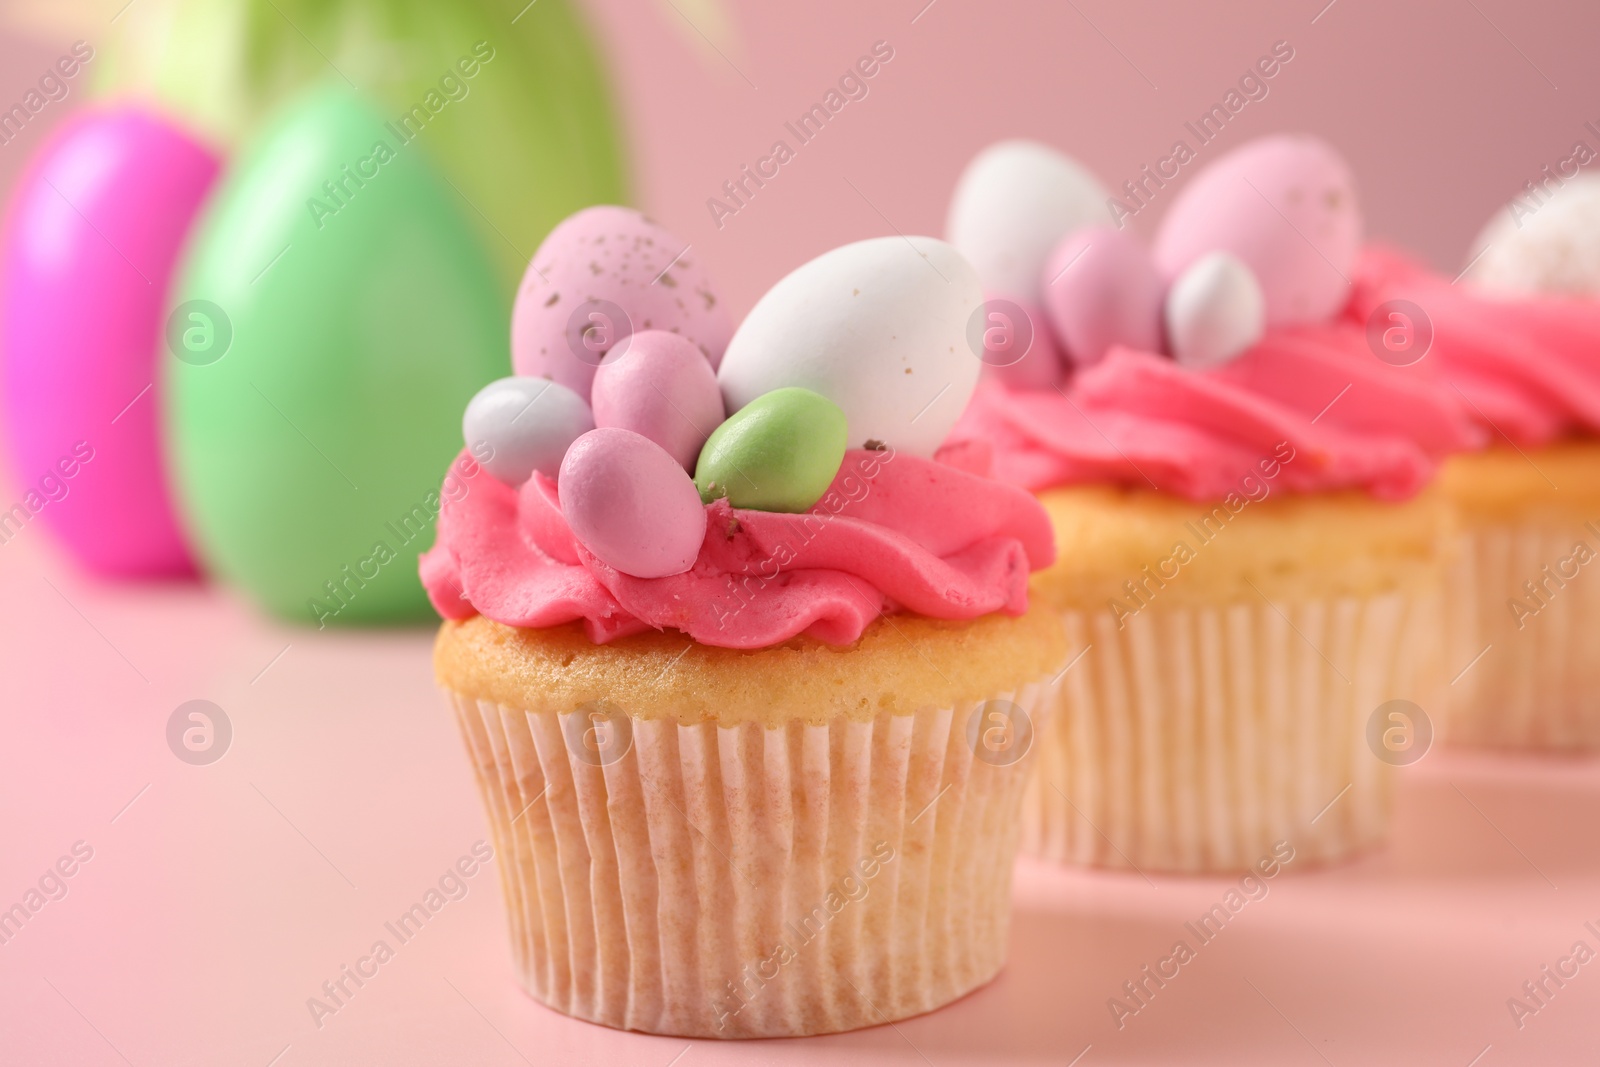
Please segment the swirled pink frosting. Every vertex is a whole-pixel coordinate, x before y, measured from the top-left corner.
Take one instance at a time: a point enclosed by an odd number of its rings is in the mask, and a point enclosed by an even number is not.
[[[1572,297],[1497,297],[1454,283],[1391,249],[1376,247],[1366,250],[1347,313],[1348,318],[1363,322],[1383,301],[1409,299],[1424,311],[1434,333],[1428,356],[1478,424],[1520,446],[1540,446],[1569,435],[1600,433],[1600,302]]]
[[[1406,499],[1428,484],[1446,454],[1481,446],[1486,438],[1464,398],[1449,387],[1436,360],[1398,367],[1377,358],[1368,344],[1364,321],[1344,315],[1330,323],[1270,330],[1258,344],[1228,364],[1202,369],[1180,366],[1164,355],[1121,347],[1055,389],[1015,390],[984,382],[950,440],[987,443],[993,451],[995,476],[1032,489],[1083,483],[1146,485],[1196,500],[1220,500],[1232,493],[1250,494],[1266,472],[1275,487],[1298,493],[1360,488],[1381,499]]]
[[[422,581],[436,609],[448,619],[478,614],[517,627],[547,627],[581,619],[596,644],[648,629],[676,628],[702,644],[744,649],[767,647],[804,634],[831,644],[851,644],[878,615],[902,609],[941,619],[969,619],[1000,610],[1017,615],[1026,610],[1028,573],[1054,561],[1052,525],[1040,505],[1023,490],[949,465],[888,452],[850,451],[828,492],[809,513],[787,514],[733,508],[724,499],[709,505],[706,537],[694,567],[681,575],[645,580],[620,573],[594,557],[575,539],[560,512],[557,485],[541,474],[516,489],[480,473],[442,505],[435,546],[421,558]],[[471,469],[473,460],[463,452],[456,469]]]

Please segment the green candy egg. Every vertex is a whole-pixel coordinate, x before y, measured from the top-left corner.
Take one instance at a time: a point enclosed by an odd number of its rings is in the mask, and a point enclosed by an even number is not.
[[[416,145],[398,144],[378,113],[343,87],[317,91],[294,106],[231,171],[197,227],[173,297],[173,320],[208,326],[206,349],[176,347],[164,366],[168,451],[177,491],[193,542],[209,570],[278,615],[316,625],[421,620],[431,613],[418,577],[417,554],[431,545],[444,477],[460,447],[460,412],[478,389],[505,372],[509,316],[493,268],[458,198]],[[477,482],[452,471],[449,493],[478,492]]]
[[[821,499],[840,468],[847,444],[847,421],[842,409],[824,396],[800,387],[784,387],[761,395],[724,421],[709,437],[700,454],[694,479],[705,503],[725,496],[734,507],[767,511],[796,513],[805,511]]]

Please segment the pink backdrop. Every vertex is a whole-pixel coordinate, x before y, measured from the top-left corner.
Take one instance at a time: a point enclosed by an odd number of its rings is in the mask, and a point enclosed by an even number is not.
[[[1038,138],[1076,155],[1114,189],[1161,155],[1278,40],[1288,41],[1296,56],[1201,154],[1200,164],[1253,136],[1276,131],[1313,131],[1351,159],[1373,234],[1406,244],[1444,269],[1457,268],[1480,225],[1544,167],[1566,158],[1579,137],[1600,148],[1584,122],[1600,122],[1600,70],[1591,52],[1600,35],[1600,7],[1571,0],[1422,0],[1398,4],[1367,0],[1177,4],[1144,0],[1032,3],[1015,0],[897,0],[892,5],[826,0],[791,5],[685,0],[588,0],[591,22],[609,51],[631,151],[638,203],[700,250],[737,315],[791,267],[839,243],[889,232],[941,234],[948,194],[962,166],[983,144],[1010,135]],[[882,39],[895,54],[815,139],[802,146],[783,126],[816,104],[850,66]],[[0,26],[0,99],[18,95],[71,36],[26,35]],[[782,137],[796,157],[719,229],[705,203]],[[49,124],[35,121],[19,139],[0,148],[0,189],[6,189]],[[1131,223],[1147,234],[1175,189]],[[58,120],[82,97],[75,96],[40,117]],[[706,7],[723,8],[726,34]]]
[[[1519,1031],[1504,1003],[1600,918],[1600,762],[1433,754],[1403,775],[1395,843],[1341,870],[1287,878],[1158,1010],[1117,1031],[1103,1002],[1225,883],[1021,869],[1011,965],[996,984],[935,1016],[845,1037],[733,1047],[613,1034],[562,1019],[531,1004],[513,985],[497,888],[488,874],[371,988],[319,1031],[303,1001],[485,831],[464,756],[430,682],[427,633],[323,633],[275,625],[213,589],[98,587],[65,568],[47,539],[31,531],[0,554],[0,907],[7,906],[80,838],[95,850],[70,883],[0,955],[0,1063],[102,1064],[611,1063],[1071,1063],[1538,1063],[1592,1062],[1600,982],[1593,968]],[[894,231],[940,233],[949,189],[970,154],[996,137],[1030,135],[1072,151],[1114,187],[1154,160],[1275,41],[1288,40],[1296,56],[1201,159],[1263,132],[1309,129],[1343,149],[1355,167],[1373,230],[1452,268],[1487,215],[1571,147],[1600,116],[1600,7],[1506,0],[1167,3],[1091,0],[1031,4],[958,0],[733,5],[725,37],[701,0],[591,0],[591,20],[611,51],[642,206],[697,247],[738,315],[785,270],[838,243]],[[785,131],[880,39],[895,55],[832,122],[719,230],[705,202]],[[172,757],[162,731],[175,706],[198,697],[219,702],[234,722],[234,747],[215,766],[192,767]],[[28,37],[0,27],[0,102],[18,96],[74,35]],[[0,151],[0,190],[46,131],[42,121]],[[1146,233],[1161,206],[1135,220]],[[17,495],[0,474],[0,502]]]
[[[1269,96],[1246,107],[1200,160],[1269,131],[1309,131],[1323,136],[1351,159],[1373,233],[1407,244],[1444,268],[1459,267],[1471,238],[1496,208],[1583,137],[1600,150],[1584,121],[1600,121],[1599,6],[1569,0],[1429,0],[1392,3],[1379,0],[1234,0],[1191,4],[1098,0],[1049,3],[937,0],[912,22],[927,0],[874,4],[827,0],[801,5],[737,4],[731,13],[736,37],[724,60],[705,46],[664,1],[594,0],[595,18],[614,49],[644,207],[699,247],[739,312],[787,269],[839,243],[893,231],[941,234],[948,194],[964,162],[990,140],[1017,135],[1041,139],[1074,154],[1114,188],[1154,161],[1277,40],[1288,40],[1296,56],[1270,83]],[[879,38],[890,43],[896,55],[871,82],[867,98],[851,103],[719,232],[704,202],[759,155]],[[1160,203],[1133,224],[1148,233]]]

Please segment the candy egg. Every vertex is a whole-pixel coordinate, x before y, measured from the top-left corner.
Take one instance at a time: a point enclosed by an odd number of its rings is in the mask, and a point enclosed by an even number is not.
[[[969,324],[969,346],[981,355],[985,374],[1015,389],[1049,388],[1061,380],[1066,358],[1054,335],[1053,328],[1045,311],[1039,306],[1017,302],[990,294],[981,311]]]
[[[825,397],[804,388],[786,387],[767,393],[739,410],[710,435],[695,470],[695,484],[706,503],[723,496],[735,507],[767,511],[796,513],[805,511],[821,499],[839,470],[847,447],[847,420],[843,410]]]
[[[1350,171],[1342,158],[1324,142],[1305,136],[1273,136],[1255,140],[1222,157],[1194,176],[1176,197],[1161,224],[1155,245],[1155,258],[1164,276],[1171,281],[1202,256],[1213,251],[1230,251],[1252,270],[1262,287],[1268,325],[1326,321],[1344,306],[1362,235],[1362,220]]]
[[[731,335],[731,324],[693,250],[670,232],[632,209],[599,205],[575,213],[554,228],[535,252],[518,291],[512,313],[511,342],[513,367],[517,375],[552,378],[588,400],[595,371],[605,354],[632,332],[655,329],[678,333],[696,345],[715,369]]]
[[[1476,240],[1467,277],[1479,289],[1510,294],[1550,293],[1593,297],[1600,296],[1600,176],[1581,173],[1560,186],[1550,198],[1536,203],[1530,198],[1516,200],[1494,217]]]
[[[1265,307],[1261,287],[1247,265],[1227,252],[1215,252],[1198,259],[1179,276],[1165,297],[1165,324],[1171,353],[1178,363],[1201,367],[1227,362],[1257,343],[1265,329]]]
[[[844,411],[852,448],[876,441],[910,454],[930,459],[968,403],[982,364],[968,340],[968,323],[984,299],[975,270],[950,244],[931,238],[894,236],[858,242],[829,251],[785,276],[758,301],[729,343],[718,376],[728,410],[738,410],[764,394],[790,385],[809,389],[830,399]]]
[[[631,429],[659,445],[691,471],[708,436],[725,418],[722,396],[711,365],[695,345],[683,337],[660,330],[640,331],[611,351],[596,372],[591,395],[595,425]]]
[[[990,145],[975,156],[962,173],[951,202],[946,229],[948,240],[975,266],[991,307],[981,328],[986,336],[1013,336],[1027,340],[1026,351],[1008,351],[988,343],[984,361],[991,376],[1015,388],[1049,388],[1060,379],[1064,361],[1041,305],[1040,275],[1053,248],[1063,236],[1082,227],[1110,222],[1109,194],[1086,168],[1047,145],[1027,140],[1009,140]],[[1005,321],[1026,315],[1026,323]]]
[[[1043,144],[1026,140],[1009,140],[990,145],[971,160],[960,177],[951,202],[946,229],[947,239],[974,267],[986,293],[1037,306],[1041,295],[1040,273],[1060,238],[1078,229],[1112,222],[1108,207],[1109,195],[1095,177],[1073,159]]]
[[[1098,362],[1112,345],[1120,344],[1148,351],[1160,351],[1161,305],[1165,286],[1146,248],[1129,234],[1104,225],[1077,231],[1059,243],[1042,272],[1045,306],[1070,361],[1079,368]]]
[[[521,485],[536,470],[555,478],[569,446],[580,436],[595,427],[595,420],[584,400],[567,387],[545,379],[510,377],[492,382],[477,393],[468,404],[463,419],[463,436],[470,452],[493,477],[509,485]]]
[[[504,371],[506,310],[487,254],[463,212],[469,211],[423,152],[384,148],[385,120],[362,96],[331,85],[301,98],[229,169],[188,246],[171,302],[182,312],[203,308],[218,328],[231,321],[231,345],[206,351],[183,344],[162,368],[168,458],[187,527],[207,568],[282,617],[317,623],[392,622],[433,615],[415,566],[395,562],[431,543],[441,474],[460,450],[461,413],[478,389]],[[325,192],[315,199],[324,212],[307,210],[307,198],[346,165],[370,176],[333,214]]]
[[[687,571],[696,561],[705,536],[706,516],[697,488],[677,461],[657,444],[634,432],[616,427],[601,427],[582,435],[568,450],[559,472],[561,511],[577,540],[600,560],[620,572],[639,578],[667,577]]]

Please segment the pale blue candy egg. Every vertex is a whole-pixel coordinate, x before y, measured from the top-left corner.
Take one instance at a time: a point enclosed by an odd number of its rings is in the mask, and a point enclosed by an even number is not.
[[[463,419],[463,436],[470,452],[493,477],[511,486],[526,482],[535,470],[556,478],[569,445],[596,425],[590,407],[574,390],[544,378],[507,377],[486,385],[468,404]]]

